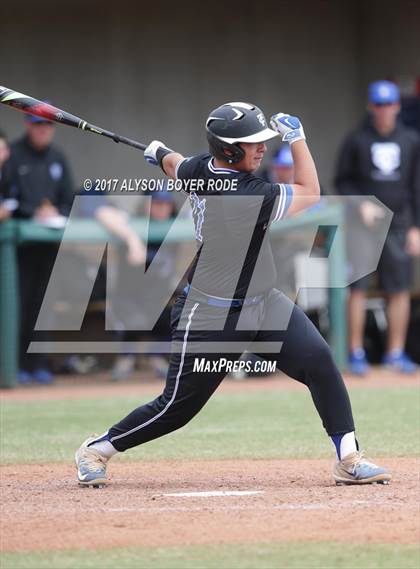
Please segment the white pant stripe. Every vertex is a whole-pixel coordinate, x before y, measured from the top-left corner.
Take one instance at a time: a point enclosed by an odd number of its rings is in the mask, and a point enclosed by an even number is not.
[[[199,305],[199,303],[195,303],[189,315],[184,337],[179,369],[177,374],[174,391],[172,397],[163,410],[153,417],[144,423],[120,435],[115,436],[110,439],[111,443],[116,440],[120,439],[133,433],[147,426],[158,419],[167,411],[174,401],[178,390],[179,382],[180,377],[183,369],[184,362],[187,343],[188,335],[194,313]]]

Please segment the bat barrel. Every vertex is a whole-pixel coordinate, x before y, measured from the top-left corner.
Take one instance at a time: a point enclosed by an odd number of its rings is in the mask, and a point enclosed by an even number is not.
[[[119,135],[88,123],[81,118],[55,107],[44,101],[38,100],[8,88],[0,86],[0,103],[7,105],[26,113],[41,117],[47,120],[77,128],[113,139],[116,143],[122,143],[140,150],[145,150],[146,145],[134,140]]]
[[[7,105],[25,113],[40,117],[46,120],[73,127],[80,128],[80,124],[83,122],[81,118],[71,114],[56,107],[47,102],[38,100],[23,94],[4,87],[0,87],[0,103]]]

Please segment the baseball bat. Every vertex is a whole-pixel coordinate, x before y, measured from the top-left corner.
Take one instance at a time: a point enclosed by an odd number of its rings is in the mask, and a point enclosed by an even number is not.
[[[78,128],[84,131],[104,136],[113,140],[117,143],[122,143],[144,151],[147,145],[106,130],[91,124],[84,120],[61,109],[57,108],[50,104],[20,93],[8,88],[0,86],[0,102],[23,112],[40,117],[53,122]]]

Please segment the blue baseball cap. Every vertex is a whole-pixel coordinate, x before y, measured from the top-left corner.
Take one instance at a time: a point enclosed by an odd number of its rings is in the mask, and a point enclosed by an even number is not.
[[[168,184],[166,179],[162,189],[151,192],[150,191],[151,198],[152,196],[152,201],[159,202],[172,202],[174,201],[173,192],[169,191],[168,188]]]
[[[273,157],[271,162],[273,166],[282,167],[293,167],[294,164],[292,154],[289,145],[285,145],[280,147],[280,148]]]
[[[26,122],[35,123],[54,124],[53,122],[45,118],[27,114],[25,117]]]
[[[370,84],[368,90],[368,99],[371,104],[381,105],[397,103],[400,101],[400,93],[398,88],[396,84],[392,82],[384,80],[380,80]]]

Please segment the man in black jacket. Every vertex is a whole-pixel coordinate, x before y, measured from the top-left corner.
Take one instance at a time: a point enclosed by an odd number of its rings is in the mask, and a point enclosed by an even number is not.
[[[63,220],[61,216],[67,216],[71,208],[74,194],[71,174],[64,154],[51,143],[55,132],[53,123],[37,117],[28,115],[25,120],[26,132],[25,136],[11,145],[10,159],[5,163],[0,184],[0,195],[15,204],[13,214],[15,218],[33,219],[48,226]],[[49,383],[53,380],[51,374],[47,368],[44,354],[27,354],[27,349],[32,338],[35,325],[56,256],[57,248],[56,243],[23,243],[18,250],[20,305],[20,364],[19,379],[21,383],[29,383],[33,380],[43,383]]]
[[[388,320],[389,324],[387,351],[383,359],[383,365],[404,373],[415,373],[416,366],[404,351],[410,308],[409,294],[411,261],[410,256],[420,255],[420,139],[416,132],[405,127],[397,121],[400,105],[400,95],[397,85],[388,81],[377,81],[369,86],[369,120],[347,137],[342,147],[338,161],[335,183],[337,192],[343,195],[366,196],[366,200],[361,201],[358,210],[358,218],[352,221],[372,229],[383,214],[382,209],[367,197],[373,195],[393,212],[393,219],[378,266],[379,285],[387,297]],[[352,284],[349,300],[350,353],[349,368],[354,374],[363,375],[368,371],[368,364],[363,347],[363,336],[365,320],[365,295],[367,277]]]
[[[3,166],[10,156],[10,151],[8,143],[5,134],[0,129],[0,185],[3,173]],[[5,201],[2,195],[0,193],[0,222],[1,222],[9,218],[11,214],[10,202]]]

